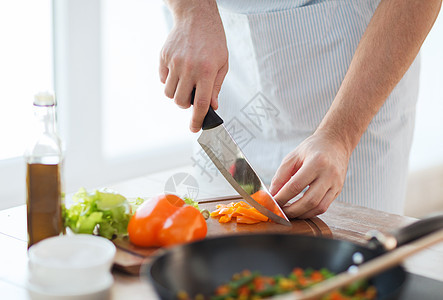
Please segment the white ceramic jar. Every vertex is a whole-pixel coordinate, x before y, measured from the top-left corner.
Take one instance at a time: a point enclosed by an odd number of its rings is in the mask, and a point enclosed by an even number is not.
[[[113,282],[113,278],[110,272],[113,261],[116,251],[114,244],[105,238],[83,234],[78,235],[71,235],[59,236],[46,239],[30,247],[28,253],[28,264],[29,268],[28,277],[28,290],[32,299],[104,299],[109,298],[109,290]]]

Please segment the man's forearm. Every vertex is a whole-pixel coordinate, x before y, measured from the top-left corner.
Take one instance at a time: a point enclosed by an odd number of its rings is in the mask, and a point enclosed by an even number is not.
[[[329,110],[320,124],[317,130],[340,140],[346,147],[350,154],[356,146],[371,121],[393,89],[403,76],[417,55],[422,44],[436,19],[441,6],[441,0],[382,0],[375,12],[358,46],[342,84]]]
[[[194,14],[195,12],[200,13],[202,10],[212,14],[213,13],[218,14],[218,10],[216,0],[165,0],[165,2],[168,6],[175,18],[182,18]]]

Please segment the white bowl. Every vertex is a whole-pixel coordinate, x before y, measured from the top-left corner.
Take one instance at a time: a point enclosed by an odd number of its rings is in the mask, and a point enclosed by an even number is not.
[[[102,277],[100,283],[95,283],[93,289],[89,288],[89,292],[82,289],[80,289],[77,291],[54,291],[28,282],[27,288],[29,296],[33,300],[106,300],[110,299],[110,289],[113,283],[113,277],[109,272],[106,276]]]
[[[46,295],[52,295],[61,297],[61,295],[74,296],[92,294],[109,288],[113,281],[110,272],[116,250],[114,244],[105,238],[83,234],[78,235],[64,236],[59,236],[46,239],[30,247],[28,254],[29,259],[28,286],[30,293]],[[37,298],[35,294],[33,298]]]

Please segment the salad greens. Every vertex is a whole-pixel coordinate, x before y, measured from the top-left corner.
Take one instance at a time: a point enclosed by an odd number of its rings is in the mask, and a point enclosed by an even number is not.
[[[185,203],[186,204],[190,206],[192,206],[200,211],[201,211],[198,205],[198,202],[188,197],[184,197],[183,199]]]
[[[75,233],[95,234],[110,239],[127,234],[127,227],[130,219],[137,209],[145,200],[140,197],[128,200],[123,195],[107,190],[96,190],[89,192],[84,188],[80,188],[72,197],[73,204],[68,207],[63,206],[62,210],[64,223],[64,226],[69,228]],[[200,210],[197,202],[185,196],[184,200],[186,204],[194,207]]]
[[[117,236],[127,234],[127,227],[131,214],[130,204],[124,196],[110,191],[98,191],[88,192],[86,189],[82,188],[72,196],[73,203],[69,208],[63,207],[63,217],[65,227],[69,227],[74,233],[84,233],[91,234],[95,233],[106,238],[111,239]]]
[[[137,209],[146,199],[139,197],[138,197],[134,199],[128,199],[129,205],[130,205],[131,215],[134,214]]]
[[[193,207],[200,211],[200,212],[203,216],[206,221],[210,216],[210,212],[206,209],[200,209],[198,205],[198,202],[190,198],[185,196],[183,199],[186,205],[192,206]]]

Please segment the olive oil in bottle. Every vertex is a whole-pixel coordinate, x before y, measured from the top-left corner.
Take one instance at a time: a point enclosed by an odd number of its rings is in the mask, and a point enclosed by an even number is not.
[[[58,235],[63,232],[62,212],[61,181],[61,173],[60,169],[62,161],[62,153],[60,140],[56,130],[55,105],[55,98],[53,94],[45,92],[37,94],[34,99],[35,131],[34,139],[30,146],[25,153],[25,158],[27,166],[27,173],[26,177],[27,189],[27,218],[28,240],[28,247],[46,238]]]

